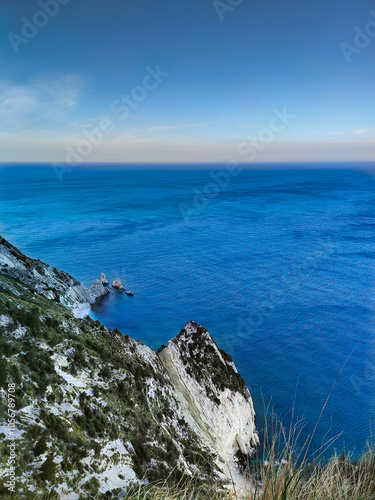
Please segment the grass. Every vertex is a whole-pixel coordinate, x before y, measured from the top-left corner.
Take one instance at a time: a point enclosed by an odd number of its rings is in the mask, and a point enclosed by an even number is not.
[[[205,487],[196,484],[194,480],[179,484],[157,483],[146,487],[140,486],[128,493],[126,500],[191,500],[195,499],[210,500],[360,500],[375,500],[375,454],[373,449],[369,449],[359,460],[355,461],[346,456],[333,456],[327,464],[299,464],[289,455],[289,461],[276,468],[271,460],[276,459],[276,455],[269,456],[269,465],[263,462],[248,476],[245,491],[234,491],[230,493],[218,490],[215,486]]]
[[[267,500],[375,500],[375,450],[370,445],[358,460],[348,455],[334,454],[331,459],[327,461],[323,459],[323,454],[334,441],[330,440],[319,450],[309,455],[311,438],[304,443],[302,447],[298,448],[297,444],[302,429],[297,427],[287,434],[282,425],[277,424],[277,429],[273,429],[271,441],[266,430],[262,453],[268,460],[257,460],[255,466],[249,468],[246,480],[246,486],[244,494],[239,493],[237,497],[252,500],[260,498]]]
[[[375,500],[375,449],[369,445],[359,458],[335,454],[328,461],[323,458],[325,453],[336,439],[329,439],[318,451],[310,452],[314,432],[300,445],[303,426],[292,424],[288,430],[273,416],[269,425],[265,420],[264,437],[257,457],[246,465],[244,490],[227,491],[219,484],[203,482],[197,478],[180,477],[172,471],[166,480],[153,482],[146,485],[142,484],[130,486],[125,500],[274,500]],[[58,495],[33,495],[27,497],[2,495],[2,498],[29,498],[33,500],[58,500]],[[86,498],[100,499],[109,498],[119,498],[115,493],[109,496],[87,493]]]
[[[234,488],[229,492],[216,484],[208,485],[195,480],[196,478],[184,479],[177,483],[169,480],[145,486],[139,485],[128,491],[127,500],[244,500],[375,500],[375,448],[369,445],[358,459],[346,454],[335,454],[328,460],[324,459],[325,453],[333,444],[338,437],[330,439],[315,452],[311,452],[311,444],[320,420],[319,418],[312,434],[300,445],[303,427],[293,423],[293,412],[290,427],[288,430],[273,416],[269,425],[267,415],[265,419],[264,439],[255,459],[245,464],[244,487],[241,491]],[[322,409],[322,414],[329,400],[329,395]],[[265,414],[270,413],[268,408]]]
[[[140,485],[127,493],[126,500],[191,500],[195,499],[208,500],[357,500],[375,500],[375,450],[369,446],[359,459],[353,459],[347,455],[335,455],[327,462],[313,458],[309,460],[300,457],[306,450],[296,450],[292,445],[292,440],[288,438],[284,444],[283,450],[280,454],[280,438],[285,438],[285,429],[280,425],[271,442],[265,441],[262,452],[266,454],[268,460],[255,460],[253,465],[249,463],[249,467],[246,477],[244,490],[234,490],[228,493],[215,485],[206,486],[198,483],[193,479],[174,484],[169,481],[146,486]]]

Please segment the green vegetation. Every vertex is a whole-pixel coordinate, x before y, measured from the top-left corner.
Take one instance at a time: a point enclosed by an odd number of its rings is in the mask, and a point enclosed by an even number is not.
[[[334,456],[327,464],[315,463],[303,463],[299,465],[295,461],[298,457],[289,455],[291,450],[287,450],[288,462],[282,466],[265,465],[268,462],[259,462],[252,467],[252,472],[248,475],[244,492],[225,492],[219,485],[203,485],[193,480],[177,483],[166,482],[153,484],[146,487],[140,486],[129,492],[125,499],[130,500],[232,500],[240,498],[246,500],[375,500],[375,450],[369,449],[359,460],[352,460],[347,456]],[[272,464],[275,459],[275,448],[272,448],[268,463]]]
[[[134,485],[130,487],[126,496],[125,500],[238,500],[305,500],[375,500],[375,451],[371,448],[356,460],[352,460],[346,455],[335,455],[327,464],[317,463],[299,463],[295,461],[298,457],[289,455],[291,450],[286,451],[287,461],[284,465],[276,467],[271,463],[275,459],[276,443],[271,448],[268,462],[260,461],[251,466],[251,474],[248,475],[244,492],[229,492],[213,482],[203,482],[194,478],[178,475],[173,470],[166,480],[152,482],[147,485]],[[98,481],[93,478],[85,484],[86,494],[81,498],[95,498],[99,499],[110,498],[118,498],[114,492],[110,495],[98,495]],[[7,491],[0,488],[1,499],[59,500],[58,495],[37,495],[33,494],[23,495],[7,495]]]
[[[192,342],[187,343],[183,342],[179,344],[180,355],[185,366],[188,374],[196,379],[201,385],[206,387],[207,396],[219,405],[220,401],[212,391],[210,381],[221,391],[227,388],[235,392],[237,391],[242,394],[245,398],[249,398],[249,392],[243,378],[233,369],[231,356],[219,348],[219,352],[224,360],[225,364],[216,364],[217,353],[213,345],[206,342],[205,337],[207,330],[200,325],[195,324],[196,330],[191,336]],[[185,334],[184,328],[176,338],[177,343]],[[212,364],[211,360],[216,360]]]
[[[56,465],[53,460],[53,456],[49,455],[47,458],[42,464],[40,476],[42,480],[51,482],[54,481],[56,472]]]
[[[34,448],[34,455],[37,457],[41,455],[46,452],[48,448],[47,445],[46,438],[47,437],[43,436],[41,438],[36,444]]]

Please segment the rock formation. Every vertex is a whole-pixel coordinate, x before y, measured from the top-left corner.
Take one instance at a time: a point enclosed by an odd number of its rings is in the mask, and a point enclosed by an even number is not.
[[[22,466],[17,467],[16,480],[21,498],[25,493],[35,496],[54,491],[59,497],[74,500],[106,494],[110,498],[123,497],[129,484],[147,479],[164,480],[177,471],[209,481],[233,483],[241,489],[243,482],[237,454],[252,456],[258,443],[253,405],[249,391],[229,355],[219,349],[205,328],[193,322],[187,323],[181,333],[156,352],[116,330],[110,330],[87,316],[90,305],[98,298],[109,292],[98,279],[89,290],[68,274],[36,260],[30,259],[0,236],[0,337],[2,349],[0,356],[0,408],[6,408],[8,380],[17,382],[17,398],[14,413],[16,445],[23,458]],[[7,414],[4,410],[0,415],[0,470],[2,479],[7,468]],[[41,467],[48,460],[55,464],[46,483],[40,480]],[[7,492],[0,478],[0,497]]]
[[[100,282],[104,285],[109,285],[109,281],[107,279],[105,274],[103,273],[101,273]]]
[[[89,289],[89,292],[93,301],[95,301],[102,297],[107,295],[111,293],[110,292],[104,285],[100,280],[96,280],[91,286]]]
[[[52,267],[38,260],[32,259],[26,256],[2,237],[0,237],[0,272],[9,276],[33,290],[34,292],[43,296],[48,299],[59,302],[66,307],[72,310],[76,317],[84,317],[90,313],[90,306],[96,302],[96,300],[107,293],[103,286],[99,286],[96,282],[90,290],[85,287],[77,280],[65,272]]]
[[[190,321],[185,326],[178,336],[168,342],[167,346],[158,351],[158,355],[172,382],[177,391],[179,400],[185,412],[185,418],[205,445],[217,456],[216,464],[228,481],[234,480],[240,487],[242,479],[238,469],[238,453],[251,457],[260,441],[255,429],[255,414],[250,393],[243,379],[238,373],[230,355],[218,348],[215,342],[206,329],[194,322]]]
[[[121,283],[121,280],[118,278],[117,278],[113,281],[112,286],[112,287],[119,290],[124,291],[125,289]]]

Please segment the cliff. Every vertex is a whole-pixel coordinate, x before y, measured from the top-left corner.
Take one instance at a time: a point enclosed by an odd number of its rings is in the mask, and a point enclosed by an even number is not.
[[[184,410],[185,417],[190,426],[216,458],[215,462],[218,468],[224,475],[223,479],[231,478],[238,486],[242,486],[242,478],[238,465],[239,455],[252,456],[255,452],[256,447],[260,442],[254,426],[255,414],[250,393],[243,379],[238,373],[230,355],[219,349],[206,329],[194,322],[188,322],[176,338],[169,341],[167,345],[159,351],[159,357],[177,393],[179,402]]]
[[[23,285],[25,289],[32,291],[48,299],[59,302],[66,307],[72,310],[75,316],[82,317],[89,314],[91,305],[99,298],[109,293],[108,289],[104,287],[100,280],[96,280],[89,290],[77,280],[68,274],[40,261],[27,257],[15,247],[2,237],[0,237],[0,269],[2,273],[14,279],[19,283]]]
[[[9,442],[14,442],[16,450],[15,490],[23,499],[30,493],[56,492],[60,498],[75,500],[81,497],[122,496],[131,483],[147,480],[166,479],[171,473],[177,481],[184,473],[206,482],[213,480],[242,487],[241,471],[237,459],[239,453],[251,456],[258,442],[254,421],[255,417],[250,394],[228,354],[218,348],[206,329],[190,321],[177,337],[156,353],[145,345],[115,330],[110,330],[86,315],[91,304],[107,291],[99,280],[89,290],[68,274],[39,261],[28,258],[4,239],[0,238],[0,468],[2,475],[0,482],[0,495],[8,492],[6,485],[9,481]],[[14,433],[9,436],[8,419],[8,384],[14,384]]]

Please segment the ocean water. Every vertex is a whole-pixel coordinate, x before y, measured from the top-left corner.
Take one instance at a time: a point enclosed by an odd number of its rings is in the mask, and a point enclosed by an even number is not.
[[[361,451],[372,434],[375,417],[374,297],[375,219],[374,177],[364,170],[352,168],[290,170],[268,169],[241,172],[214,190],[211,170],[127,170],[106,166],[73,169],[60,183],[51,167],[19,166],[0,167],[0,233],[27,254],[67,271],[88,285],[104,271],[110,280],[118,277],[135,293],[134,298],[115,292],[94,308],[93,315],[108,327],[117,328],[155,349],[176,335],[189,319],[205,325],[220,346],[232,355],[253,396],[259,430],[264,426],[264,406],[268,404],[288,427],[293,413],[303,427],[303,438],[312,433],[326,399],[330,397],[313,438],[313,449],[317,449],[330,438],[337,438],[325,455],[342,450]]]

